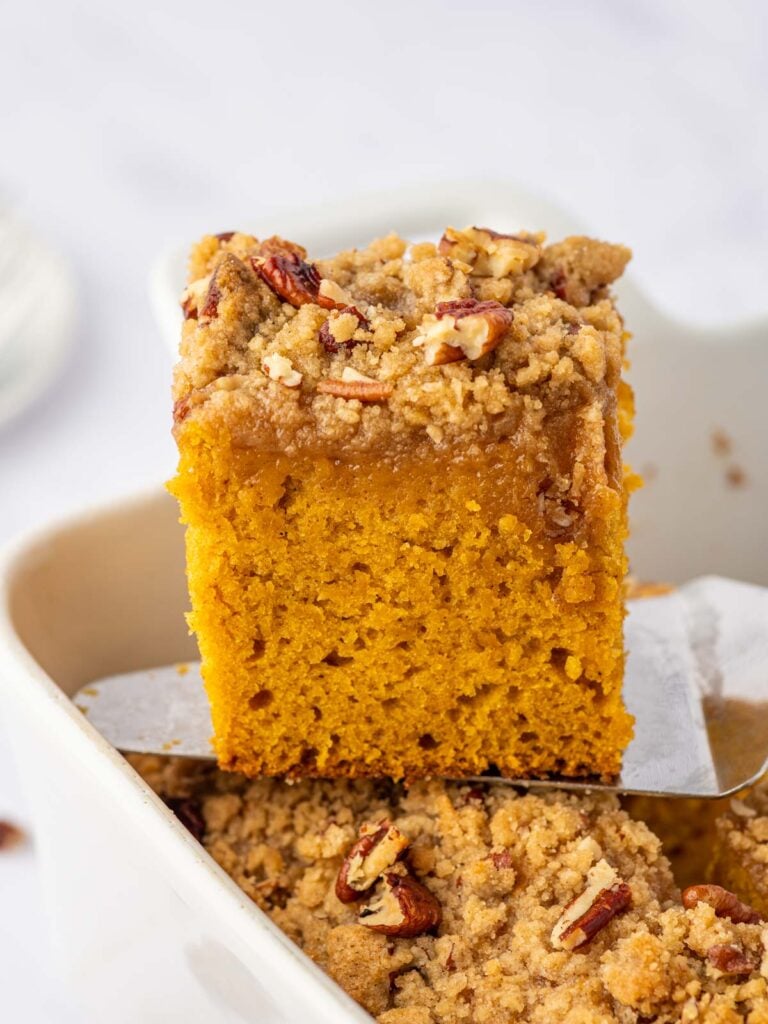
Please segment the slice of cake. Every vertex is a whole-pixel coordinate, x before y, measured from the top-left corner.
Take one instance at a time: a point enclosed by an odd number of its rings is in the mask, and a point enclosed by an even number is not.
[[[191,624],[198,637],[221,766],[251,774],[331,776],[463,776],[494,769],[509,776],[615,774],[632,730],[621,700],[627,486],[620,450],[632,416],[631,392],[621,378],[625,333],[608,288],[630,258],[627,248],[578,237],[545,247],[542,235],[503,235],[485,228],[447,229],[439,244],[409,245],[394,235],[316,263],[295,243],[234,233],[206,237],[194,250],[183,303],[186,319],[174,389],[179,468],[172,486],[186,523]]]

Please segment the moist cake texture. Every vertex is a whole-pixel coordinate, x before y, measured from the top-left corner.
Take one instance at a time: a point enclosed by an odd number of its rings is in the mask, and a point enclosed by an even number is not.
[[[181,457],[173,486],[186,526],[191,623],[199,642],[221,766],[251,775],[458,777],[494,768],[509,775],[614,775],[632,732],[621,700],[627,480],[620,454],[632,417],[631,393],[621,379],[625,333],[608,288],[630,258],[626,248],[579,237],[546,246],[542,235],[503,235],[484,228],[446,229],[440,244],[409,244],[394,235],[314,264],[296,243],[235,233],[205,237],[192,252],[180,361],[175,374],[175,433]]]
[[[768,1022],[768,932],[760,914],[738,894],[701,882],[680,893],[658,840],[644,823],[630,819],[612,796],[524,795],[506,787],[431,781],[406,787],[381,780],[283,782],[267,779],[252,780],[205,765],[160,758],[131,759],[244,891],[301,947],[382,1024],[639,1024]],[[752,813],[752,833],[763,835],[768,818]],[[409,887],[403,910],[390,897]]]

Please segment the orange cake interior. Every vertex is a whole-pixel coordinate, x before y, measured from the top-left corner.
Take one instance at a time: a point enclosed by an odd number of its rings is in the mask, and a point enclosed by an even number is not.
[[[409,245],[395,235],[314,264],[295,243],[236,233],[205,237],[192,254],[181,355],[175,378],[175,433],[181,457],[173,486],[186,524],[192,626],[198,637],[220,765],[252,775],[460,777],[494,769],[506,775],[614,775],[631,734],[631,721],[622,704],[624,547],[629,477],[622,467],[621,448],[632,419],[631,393],[621,378],[625,333],[608,288],[629,259],[625,248],[579,237],[546,246],[542,235],[447,229],[439,245]]]

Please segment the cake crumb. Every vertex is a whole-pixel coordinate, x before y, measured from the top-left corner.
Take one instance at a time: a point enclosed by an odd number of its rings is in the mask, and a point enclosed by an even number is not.
[[[725,472],[725,479],[728,486],[734,489],[740,489],[745,487],[748,483],[748,478],[746,473],[741,466],[735,464],[728,466]]]
[[[711,435],[711,443],[714,454],[718,456],[727,456],[732,452],[733,444],[731,437],[721,428],[716,428]]]
[[[0,852],[5,852],[19,846],[24,842],[25,836],[24,832],[16,825],[6,820],[0,820]]]

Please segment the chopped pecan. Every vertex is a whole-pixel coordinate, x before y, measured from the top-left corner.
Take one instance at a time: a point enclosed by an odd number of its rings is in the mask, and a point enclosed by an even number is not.
[[[342,310],[351,305],[351,298],[348,292],[333,280],[321,277],[317,302],[326,308]]]
[[[203,306],[198,312],[198,319],[210,320],[214,318],[218,315],[218,307],[221,297],[221,292],[216,281],[216,272],[214,272],[210,282]]]
[[[392,385],[384,382],[377,381],[362,374],[349,367],[345,367],[340,379],[327,379],[319,382],[317,386],[317,392],[349,400],[356,399],[362,402],[378,402],[387,400],[392,394]]]
[[[377,932],[390,936],[411,938],[434,930],[440,925],[442,914],[440,904],[431,892],[411,875],[388,872],[383,877],[373,898],[360,912],[359,923]]]
[[[344,903],[352,902],[366,897],[381,874],[395,864],[409,845],[409,840],[399,829],[385,819],[376,824],[365,823],[359,830],[359,838],[349,851],[340,869],[336,882],[335,891],[339,900]]]
[[[494,866],[497,870],[508,869],[513,867],[513,860],[511,852],[507,849],[500,851],[491,853],[489,858]]]
[[[318,337],[326,352],[331,353],[336,353],[343,349],[349,350],[356,346],[359,342],[352,337],[345,341],[337,341],[333,335],[331,329],[331,320],[327,319],[321,326]],[[365,330],[369,330],[370,324],[366,317],[354,306],[350,305],[343,307],[340,311],[341,315],[348,314],[354,316],[358,319],[359,326]]]
[[[713,945],[707,952],[707,958],[710,964],[718,970],[725,974],[744,975],[750,973],[758,967],[746,954],[741,946],[731,943]]]
[[[263,372],[271,379],[277,381],[290,388],[297,388],[301,383],[303,375],[293,367],[291,360],[277,353],[273,353],[264,357],[262,365]]]
[[[700,884],[687,887],[682,894],[682,904],[687,909],[692,909],[700,902],[704,902],[713,908],[717,917],[725,917],[736,923],[760,923],[763,919],[762,915],[752,907],[744,903],[733,893],[719,885],[711,884]]]
[[[615,870],[605,860],[601,860],[590,869],[587,878],[587,886],[582,894],[566,906],[551,934],[551,941],[555,948],[573,951],[584,948],[616,915],[629,909],[632,899],[630,887],[619,878]]]
[[[321,277],[316,265],[306,260],[306,251],[303,247],[275,236],[260,243],[257,253],[249,257],[251,266],[278,297],[296,307],[313,303],[325,309],[354,313],[362,323],[367,323],[361,313],[351,305],[350,296],[335,282]]]
[[[564,301],[568,301],[568,280],[564,271],[560,268],[556,268],[550,279],[550,285],[556,297]]]
[[[513,316],[512,311],[494,300],[480,301],[473,298],[447,301],[438,303],[435,314],[438,319],[450,316],[457,321],[466,317],[477,315],[483,315],[495,321],[499,330],[503,331],[511,324]]]
[[[755,808],[749,805],[743,800],[737,797],[733,797],[730,801],[730,810],[735,816],[746,819],[757,817],[757,812]]]
[[[205,303],[206,296],[210,286],[210,277],[203,277],[191,282],[182,293],[180,303],[185,319],[198,319],[200,306]]]
[[[303,260],[306,258],[307,252],[302,246],[277,236],[272,236],[259,243],[257,255],[261,257],[266,257],[274,255],[280,255],[293,254]]]
[[[217,240],[224,243],[231,240],[235,233],[234,231],[224,231],[226,232],[221,232],[214,235]]]
[[[447,228],[440,241],[438,249],[442,255],[469,264],[476,276],[500,278],[527,270],[537,263],[541,253],[538,237],[525,234],[513,235],[501,233],[485,227],[469,227],[461,231]]]
[[[0,851],[8,850],[20,844],[23,840],[24,836],[22,830],[10,822],[4,820],[0,820]]]
[[[188,415],[191,407],[188,395],[175,401],[173,407],[173,422],[176,424],[184,421]]]
[[[205,401],[210,392],[210,388],[193,388],[185,395],[175,401],[173,408],[173,421],[175,426],[183,422],[192,411],[194,409]],[[217,387],[221,387],[223,382],[231,380],[231,378],[224,378],[222,382],[217,382]]]
[[[305,304],[318,302],[321,277],[314,264],[308,263],[294,253],[286,252],[265,257],[251,257],[251,262],[255,271],[280,298],[297,307]]]
[[[513,321],[512,311],[494,300],[481,301],[471,298],[442,302],[437,305],[434,315],[427,315],[424,319],[420,332],[413,338],[413,345],[424,347],[427,365],[439,365],[465,359],[476,360],[495,349]]]
[[[194,837],[198,842],[202,843],[206,832],[206,827],[200,806],[193,798],[166,798],[165,803],[178,819]]]

